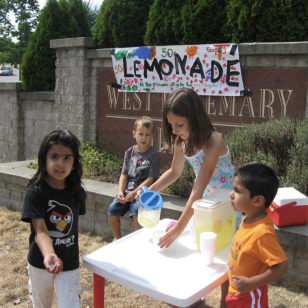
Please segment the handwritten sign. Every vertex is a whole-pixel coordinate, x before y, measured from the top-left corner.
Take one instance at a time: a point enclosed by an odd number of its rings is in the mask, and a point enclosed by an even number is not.
[[[223,96],[242,96],[244,91],[238,49],[238,45],[234,44],[205,44],[201,45],[184,45],[162,46],[146,46],[140,47],[118,48],[112,50],[112,56],[113,68],[117,83],[115,86],[121,91],[130,92],[145,92],[168,93],[172,92],[176,89],[182,87],[192,88],[200,95]]]

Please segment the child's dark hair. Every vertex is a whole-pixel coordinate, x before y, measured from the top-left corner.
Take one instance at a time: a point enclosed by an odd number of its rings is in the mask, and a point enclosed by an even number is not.
[[[67,147],[71,149],[74,157],[74,162],[72,171],[66,179],[66,187],[68,187],[78,199],[78,193],[81,186],[81,179],[83,171],[82,169],[81,158],[79,151],[80,141],[74,134],[67,130],[54,130],[44,137],[41,143],[38,155],[38,169],[34,176],[29,180],[28,186],[36,185],[41,183],[47,176],[46,164],[46,160],[47,154],[50,148],[54,145],[62,145]]]
[[[178,116],[185,117],[188,119],[190,132],[188,143],[186,146],[186,154],[191,156],[196,148],[201,149],[210,137],[214,129],[208,116],[201,100],[197,93],[191,89],[187,88],[180,88],[169,95],[163,107],[163,133],[166,149],[170,149],[174,143],[180,143],[183,141],[173,133],[172,128],[167,119],[167,114],[170,112]]]
[[[256,195],[260,195],[264,196],[265,200],[265,208],[269,207],[275,196],[276,196],[279,185],[279,180],[276,175],[274,171],[269,167],[263,164],[255,163],[257,164],[252,164],[246,165],[240,168],[235,172],[235,176],[238,176],[243,184],[250,192],[251,198]]]

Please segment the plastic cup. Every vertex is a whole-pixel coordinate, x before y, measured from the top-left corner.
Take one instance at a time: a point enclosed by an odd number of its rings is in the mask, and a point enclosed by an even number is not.
[[[161,251],[163,251],[165,247],[164,248],[160,248],[160,246],[158,244],[161,237],[166,233],[165,230],[161,229],[157,229],[153,231],[151,235],[152,235],[152,241],[154,246],[156,250]]]
[[[212,264],[215,256],[217,241],[217,234],[214,232],[202,232],[200,235],[200,244],[201,256],[204,263],[204,264],[208,266]]]

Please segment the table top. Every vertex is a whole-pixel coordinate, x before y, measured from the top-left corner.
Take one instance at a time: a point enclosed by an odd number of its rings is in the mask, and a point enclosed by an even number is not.
[[[229,246],[215,254],[214,262],[210,267],[203,264],[201,255],[197,248],[196,242],[194,242],[188,228],[167,248],[162,250],[153,243],[152,235],[155,230],[165,230],[171,219],[162,219],[156,227],[152,228],[143,228],[107,245],[84,257],[84,263],[85,267],[97,274],[107,279],[141,293],[176,306],[182,307],[186,307],[193,304],[209,292],[227,280],[227,266],[229,250]]]

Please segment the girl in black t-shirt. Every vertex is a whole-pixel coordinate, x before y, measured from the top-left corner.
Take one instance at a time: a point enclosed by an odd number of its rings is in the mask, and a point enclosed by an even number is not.
[[[28,265],[30,296],[34,307],[52,307],[54,284],[56,289],[58,308],[80,307],[79,264],[78,231],[78,216],[85,214],[85,203],[86,195],[81,182],[82,171],[81,158],[79,152],[80,143],[77,137],[68,130],[53,130],[42,140],[38,155],[38,170],[29,182],[24,202],[21,220],[31,224],[31,232],[29,241]]]

